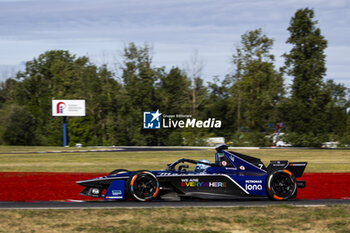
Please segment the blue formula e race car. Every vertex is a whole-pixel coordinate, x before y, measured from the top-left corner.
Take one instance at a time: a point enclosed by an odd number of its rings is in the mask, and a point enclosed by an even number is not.
[[[124,200],[149,201],[153,199],[166,199],[169,197],[174,197],[178,200],[189,198],[212,199],[264,198],[268,198],[279,201],[295,199],[297,192],[297,188],[305,188],[305,181],[296,180],[296,178],[301,177],[308,162],[289,162],[285,160],[275,161],[271,161],[267,167],[257,158],[235,152],[227,151],[228,147],[224,144],[216,148],[215,163],[211,163],[205,160],[194,160],[182,158],[168,165],[167,169],[151,171],[144,170],[138,171],[129,171],[122,169],[113,170],[109,175],[88,180],[76,182],[85,187],[80,194],[93,197],[102,198],[106,200]],[[190,171],[185,169],[189,168],[188,163],[196,165],[194,170]]]

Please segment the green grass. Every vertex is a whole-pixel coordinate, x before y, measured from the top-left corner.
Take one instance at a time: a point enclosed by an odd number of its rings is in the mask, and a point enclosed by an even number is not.
[[[350,208],[346,206],[320,207],[302,207],[275,206],[271,207],[250,207],[216,208],[178,208],[136,209],[72,210],[4,210],[0,212],[0,232],[101,232],[105,233],[114,232],[123,232],[127,233],[132,232],[148,233],[159,232],[248,232],[288,232],[350,232]]]
[[[16,147],[0,146],[0,152],[4,154],[0,154],[0,171],[11,171],[32,172],[36,171],[71,172],[108,172],[117,168],[123,168],[131,170],[148,169],[146,170],[165,169],[167,164],[172,162],[179,158],[202,159],[206,159],[212,162],[214,161],[215,151],[211,149],[204,150],[184,151],[166,151],[144,152],[107,152],[85,153],[75,153],[55,154],[51,153],[35,154],[6,154],[7,153],[59,150],[66,150],[66,148],[58,147]],[[237,152],[246,154],[260,158],[266,165],[272,160],[307,161],[308,165],[305,172],[350,172],[350,150],[312,150],[264,149],[262,150],[237,150]]]
[[[12,152],[10,153],[23,152],[29,152],[48,151],[56,151],[78,150],[87,150],[87,148],[66,147],[48,146],[0,146],[0,153],[7,153]]]

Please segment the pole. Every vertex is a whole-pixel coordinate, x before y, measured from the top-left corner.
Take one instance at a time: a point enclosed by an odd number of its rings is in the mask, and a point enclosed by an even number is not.
[[[63,116],[63,146],[66,147],[67,145],[67,117],[65,116]]]

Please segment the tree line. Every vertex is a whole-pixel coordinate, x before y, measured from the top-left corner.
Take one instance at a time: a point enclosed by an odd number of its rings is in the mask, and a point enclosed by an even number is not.
[[[285,65],[278,70],[275,66],[275,59],[272,53],[273,41],[259,29],[249,31],[242,35],[239,46],[232,52],[232,72],[222,80],[214,78],[212,82],[205,83],[197,71],[190,74],[175,66],[168,70],[164,67],[153,66],[151,48],[147,45],[128,44],[124,49],[120,75],[113,73],[106,65],[98,66],[92,63],[88,57],[78,57],[64,50],[47,51],[30,61],[26,62],[25,69],[0,84],[0,143],[11,145],[62,145],[62,118],[51,116],[51,99],[86,99],[86,117],[70,117],[68,121],[69,144],[81,143],[85,145],[204,145],[206,138],[216,136],[224,137],[235,146],[253,145],[258,146],[271,146],[271,136],[277,123],[283,122],[285,134],[283,140],[297,146],[320,146],[324,141],[336,140],[344,144],[350,144],[350,119],[346,109],[349,107],[348,88],[331,80],[323,80],[326,73],[326,56],[324,51],[327,47],[327,42],[317,25],[313,9],[305,8],[297,11],[290,21],[288,42],[293,48],[284,55]],[[198,119],[216,118],[222,121],[222,127],[218,129],[167,129],[151,130],[143,129],[142,122],[143,111],[154,111],[158,109],[165,114],[189,114]],[[285,85],[284,76],[290,76],[293,80],[291,85]]]

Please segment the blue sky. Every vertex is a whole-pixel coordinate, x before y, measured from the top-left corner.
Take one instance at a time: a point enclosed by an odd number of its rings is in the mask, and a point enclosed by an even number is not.
[[[92,61],[99,64],[106,62],[114,69],[120,62],[123,48],[131,41],[140,44],[147,43],[153,46],[153,60],[155,66],[165,66],[169,69],[173,66],[185,67],[185,63],[189,61],[196,50],[205,65],[201,76],[207,81],[212,81],[214,76],[221,78],[232,71],[231,57],[235,48],[239,44],[241,35],[247,31],[262,28],[264,33],[275,40],[273,51],[276,57],[277,68],[284,64],[281,55],[289,50],[291,46],[284,44],[289,35],[287,29],[290,19],[297,9],[307,7],[314,9],[316,18],[319,22],[318,26],[328,41],[327,56],[327,74],[326,79],[333,79],[350,87],[350,1],[344,0],[286,0],[282,1],[268,0],[263,1],[257,0],[169,0],[101,0],[97,1],[87,0],[12,0],[0,0],[0,80],[24,66],[24,62],[32,59],[45,51],[55,49],[64,49],[80,56],[86,55],[91,57]]]

